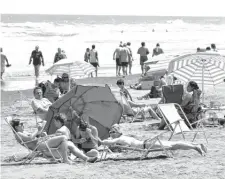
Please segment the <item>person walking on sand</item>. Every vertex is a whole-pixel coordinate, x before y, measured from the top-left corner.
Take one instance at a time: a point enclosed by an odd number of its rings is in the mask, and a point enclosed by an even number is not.
[[[7,57],[3,54],[2,55],[3,50],[4,49],[0,48],[1,60],[1,80],[3,80],[3,78],[2,77],[5,71],[5,66],[8,67],[10,67],[11,66],[8,61]],[[7,65],[4,63],[7,62]]]
[[[113,60],[116,60],[116,76],[120,76],[121,66],[120,55],[120,51],[122,46],[120,43],[119,47],[116,48],[113,54]]]
[[[90,64],[92,64],[95,68],[96,77],[97,77],[97,73],[99,65],[98,53],[95,49],[95,45],[92,45],[92,49],[90,51]]]
[[[147,54],[148,56],[149,52],[148,48],[145,47],[145,42],[143,42],[142,41],[141,46],[138,50],[137,54],[141,55],[140,56],[140,62],[142,73],[143,76],[145,74],[144,65],[144,61],[145,63],[148,59]]]
[[[65,58],[65,57],[62,52],[61,48],[58,48],[58,51],[55,55],[53,64]]]
[[[33,63],[35,72],[36,80],[38,79],[40,72],[40,70],[41,62],[44,67],[44,59],[41,51],[39,51],[39,46],[37,46],[36,45],[35,50],[32,51],[29,63],[30,66],[31,63],[33,58]]]
[[[160,49],[160,45],[161,44],[157,43],[155,49],[154,47],[152,57],[157,56],[164,53],[162,49],[161,47]]]
[[[129,41],[127,44],[127,47],[130,52],[129,60],[128,64],[129,68],[129,74],[132,74],[131,69],[132,71],[132,64],[133,60],[132,51],[130,45],[131,47],[131,43]]]

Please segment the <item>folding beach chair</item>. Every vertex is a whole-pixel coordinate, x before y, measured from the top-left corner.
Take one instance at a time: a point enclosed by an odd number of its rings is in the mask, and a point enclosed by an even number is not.
[[[136,108],[135,112],[130,105],[127,99],[122,92],[121,94],[120,92],[122,106],[123,108],[123,114],[122,116],[123,118],[130,117],[132,118],[131,122],[135,122],[133,121],[137,120],[138,116],[140,115],[144,116],[144,111],[140,108]],[[145,119],[144,117],[143,121]]]
[[[184,133],[186,133],[190,132],[195,133],[192,141],[194,141],[198,133],[202,132],[204,136],[207,143],[208,143],[205,132],[204,130],[199,130],[201,129],[195,130],[193,129],[192,125],[187,118],[180,105],[178,104],[172,103],[168,103],[170,104],[159,104],[158,107],[160,113],[168,128],[171,132],[171,135],[169,139],[170,140],[172,139],[173,135],[178,134],[182,134],[184,140],[185,140],[185,136]],[[180,110],[180,111],[184,117],[184,119],[179,115],[178,110]],[[187,122],[188,126],[186,124]],[[189,125],[190,127],[190,128],[188,127]]]
[[[52,136],[48,136],[40,138],[39,139],[40,142],[39,143],[33,150],[28,147],[29,143],[36,141],[34,140],[28,141],[26,142],[22,140],[22,139],[17,133],[11,125],[10,120],[11,122],[11,118],[7,117],[6,116],[5,121],[8,125],[12,131],[15,137],[16,141],[24,147],[29,151],[29,153],[25,158],[25,160],[20,164],[28,164],[36,157],[41,155],[43,158],[52,159],[53,159],[54,162],[58,162],[62,160],[62,157],[58,150],[58,148],[50,148],[46,142],[49,137],[51,137]],[[37,150],[41,142],[44,142],[47,148],[47,150],[40,150],[42,151]],[[60,157],[60,159],[56,159],[52,152],[52,151],[56,151]],[[49,152],[52,158],[45,157],[45,152]],[[14,157],[15,159],[15,154]]]
[[[168,132],[162,132],[162,133],[144,141],[145,144],[147,142],[152,144],[147,148],[144,149],[136,148],[128,146],[117,145],[113,145],[110,147],[114,147],[119,148],[124,150],[128,150],[132,152],[135,151],[141,152],[143,154],[140,156],[140,160],[141,160],[147,157],[149,153],[154,152],[163,152],[167,157],[171,157],[172,156],[172,152],[171,150],[169,154],[169,148],[164,147],[160,139],[160,135],[161,136],[166,133]],[[103,155],[102,153],[101,160],[103,156],[105,156],[104,158],[105,160],[107,153],[110,151],[108,150],[104,150],[105,153]],[[153,146],[158,142],[160,146],[161,147],[156,148]]]
[[[184,91],[183,85],[181,84],[175,84],[177,85],[172,85],[162,86],[162,90],[164,101],[164,103],[173,103],[180,104],[182,103],[182,99]]]

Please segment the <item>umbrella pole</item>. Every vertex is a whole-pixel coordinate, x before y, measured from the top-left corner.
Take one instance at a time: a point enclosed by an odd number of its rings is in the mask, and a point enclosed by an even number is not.
[[[205,69],[204,63],[204,59],[202,59],[203,66],[202,67],[202,102],[204,105],[204,69],[205,71],[204,67]]]

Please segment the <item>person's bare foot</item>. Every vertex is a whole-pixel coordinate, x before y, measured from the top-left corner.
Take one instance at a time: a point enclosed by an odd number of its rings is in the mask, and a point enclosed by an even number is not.
[[[89,157],[87,160],[87,162],[93,163],[97,161],[98,157]]]
[[[207,152],[207,148],[202,144],[196,146],[196,150],[203,156],[205,156],[206,152]]]
[[[73,162],[69,160],[65,160],[64,162],[63,160],[63,163],[71,165],[73,164]]]

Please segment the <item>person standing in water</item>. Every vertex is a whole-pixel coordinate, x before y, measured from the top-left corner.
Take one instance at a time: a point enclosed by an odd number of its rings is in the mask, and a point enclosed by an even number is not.
[[[34,67],[36,80],[38,79],[40,73],[40,69],[41,63],[44,67],[44,59],[41,51],[39,51],[39,46],[37,46],[36,45],[35,50],[32,51],[30,58],[29,65],[31,64],[33,58],[33,63]]]
[[[129,68],[129,74],[132,74],[131,69],[132,71],[132,64],[133,60],[132,51],[130,45],[131,47],[131,43],[129,41],[127,44],[127,47],[130,52],[129,60],[128,64]]]
[[[148,56],[149,52],[148,48],[145,47],[145,42],[143,42],[142,41],[141,46],[138,50],[137,54],[141,55],[140,56],[140,62],[142,73],[143,76],[145,74],[144,65],[144,61],[145,63],[148,59],[147,54]]]
[[[161,44],[157,43],[155,49],[154,47],[152,57],[157,56],[164,53],[162,49],[161,47],[160,49],[160,45]]]
[[[122,45],[120,43],[119,47],[116,48],[113,54],[113,60],[116,60],[116,76],[120,76],[121,67],[120,54],[121,49]]]
[[[97,73],[99,65],[98,53],[95,49],[95,45],[92,45],[92,49],[90,51],[90,64],[92,64],[94,66],[96,70],[95,69],[96,76],[97,78]]]
[[[2,77],[5,71],[5,66],[8,67],[10,67],[11,66],[8,61],[7,57],[3,54],[2,53],[3,49],[1,48],[0,47],[1,61],[1,80],[3,80],[3,78]],[[5,63],[6,61],[7,65]]]

